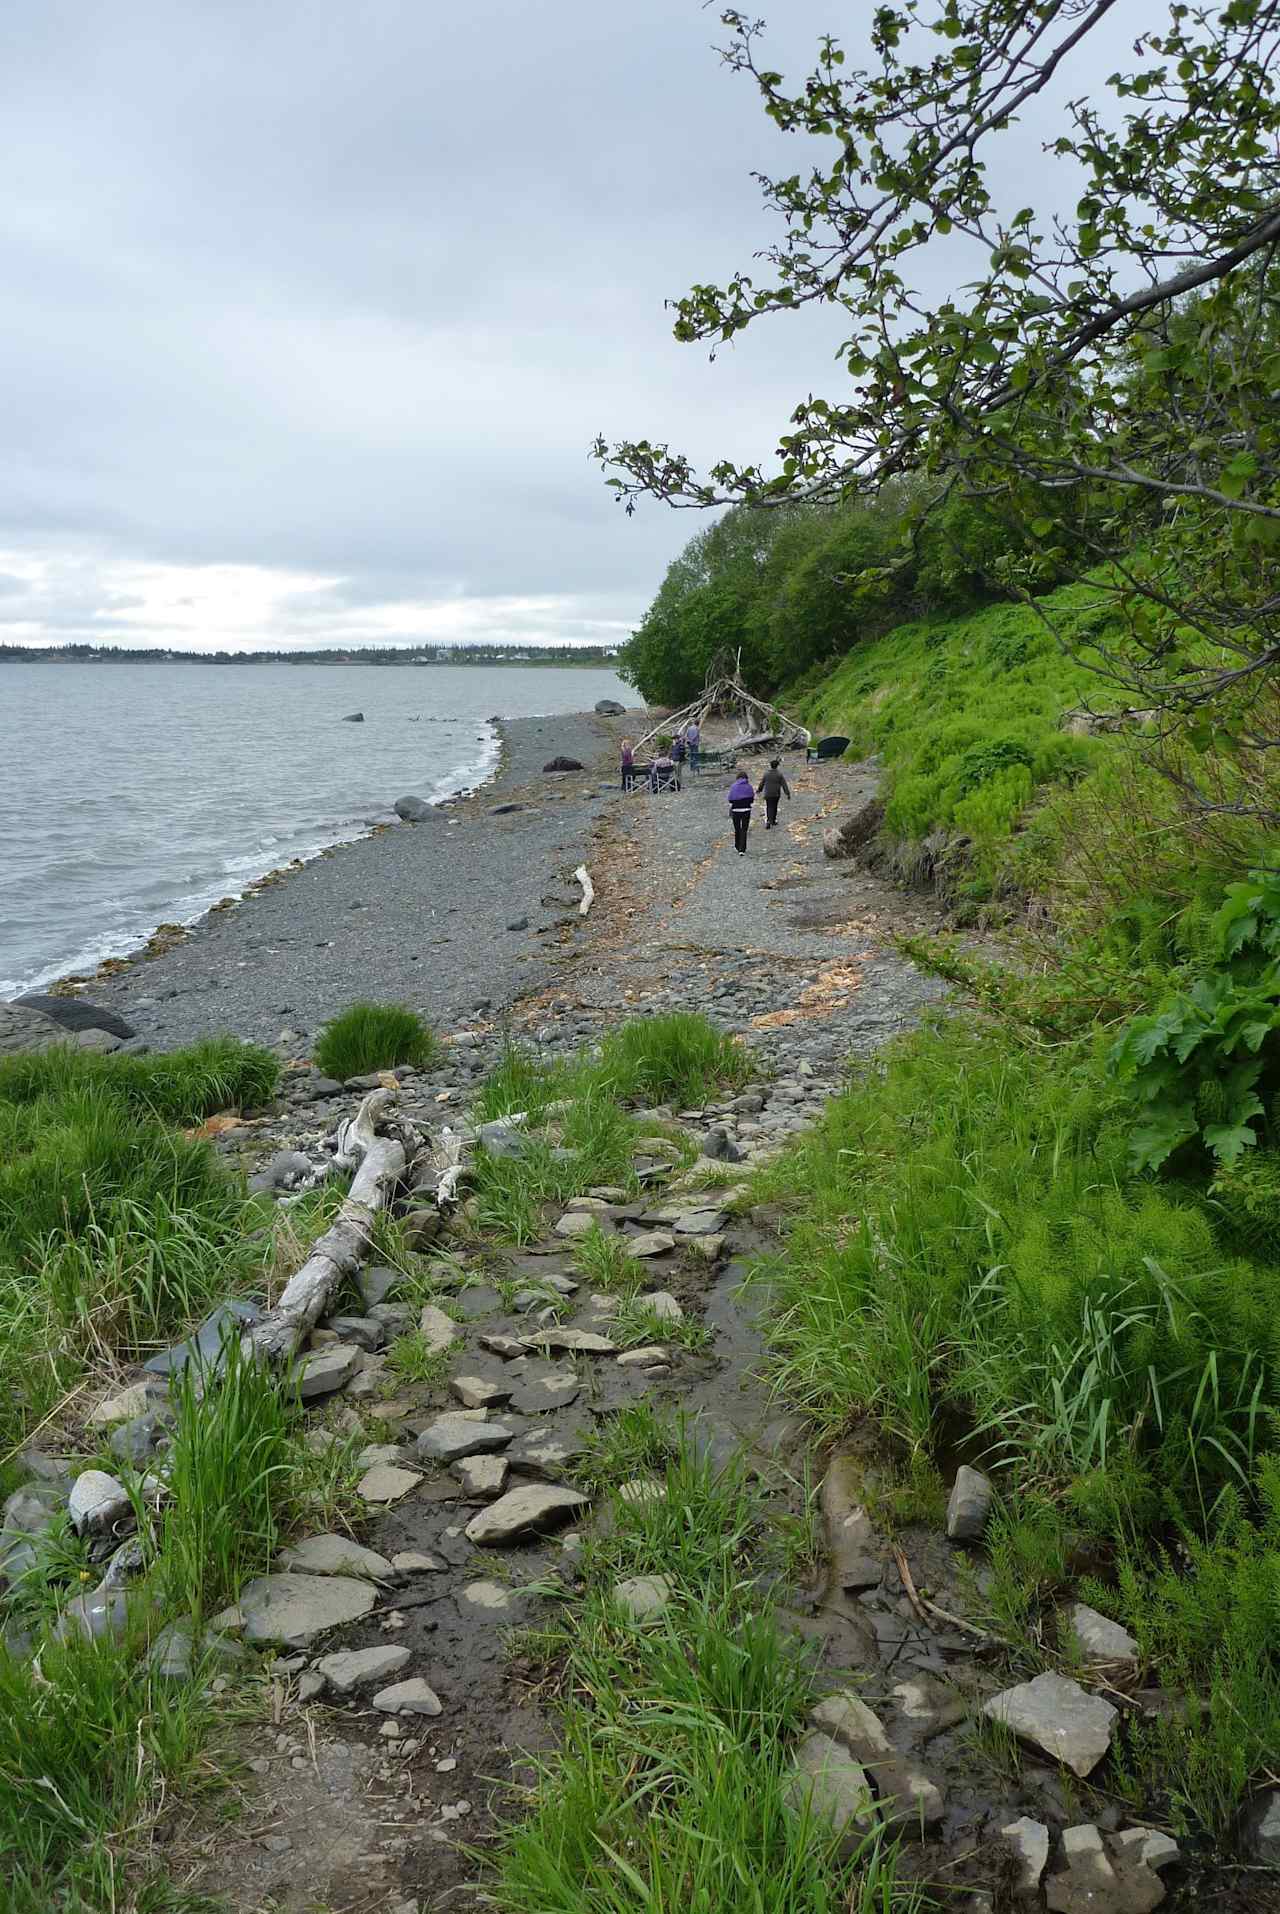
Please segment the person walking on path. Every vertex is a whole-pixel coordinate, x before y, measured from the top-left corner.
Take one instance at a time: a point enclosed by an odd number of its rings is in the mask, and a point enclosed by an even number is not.
[[[728,805],[733,828],[735,849],[739,855],[745,855],[755,793],[751,779],[743,768],[738,767],[735,779],[728,793]]]
[[[678,793],[682,790],[683,769],[687,751],[686,739],[684,733],[678,733],[671,744],[671,755],[675,768],[675,787]]]
[[[700,773],[700,746],[701,740],[700,727],[695,719],[687,725],[685,732],[685,740],[691,772],[696,776]]]
[[[764,796],[766,808],[766,830],[776,828],[780,797],[784,795],[791,801],[791,793],[786,779],[780,767],[780,760],[776,758],[770,761],[769,767],[762,777],[757,794]]]
[[[633,743],[628,737],[621,740],[621,774],[622,790],[627,793],[633,789],[635,764]]]

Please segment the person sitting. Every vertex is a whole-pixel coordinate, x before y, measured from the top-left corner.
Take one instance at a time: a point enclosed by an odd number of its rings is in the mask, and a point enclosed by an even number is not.
[[[651,762],[649,777],[651,792],[670,790],[676,788],[675,767],[670,752],[671,739],[664,735],[657,738],[657,754]]]

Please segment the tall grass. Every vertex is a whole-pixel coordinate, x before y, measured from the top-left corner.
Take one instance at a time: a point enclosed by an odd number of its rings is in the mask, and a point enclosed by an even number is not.
[[[406,1006],[355,1002],[325,1026],[314,1049],[314,1062],[324,1074],[342,1080],[397,1065],[428,1066],[439,1054],[438,1040],[416,1012]]]
[[[621,1099],[669,1102],[679,1107],[702,1103],[727,1089],[738,1088],[752,1073],[751,1059],[741,1044],[698,1013],[678,1011],[630,1022],[607,1035],[600,1046],[599,1076]]]
[[[98,1090],[131,1109],[179,1123],[195,1123],[208,1114],[228,1108],[249,1108],[269,1101],[279,1080],[279,1062],[268,1050],[228,1037],[210,1039],[176,1052],[151,1055],[94,1056],[60,1045],[46,1052],[0,1059],[0,1106],[59,1099],[84,1090]]]

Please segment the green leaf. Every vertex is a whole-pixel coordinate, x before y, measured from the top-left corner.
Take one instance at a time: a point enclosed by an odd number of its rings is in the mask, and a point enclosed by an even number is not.
[[[1258,1139],[1255,1133],[1246,1123],[1230,1124],[1206,1124],[1204,1131],[1205,1142],[1221,1164],[1228,1167],[1237,1162],[1246,1148],[1256,1147]]]

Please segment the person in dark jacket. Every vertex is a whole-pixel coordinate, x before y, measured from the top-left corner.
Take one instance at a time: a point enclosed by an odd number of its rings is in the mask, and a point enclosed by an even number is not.
[[[751,781],[745,770],[740,767],[736,771],[735,780],[728,793],[728,806],[733,827],[735,849],[739,855],[745,855],[755,791]]]
[[[766,806],[766,830],[776,827],[780,796],[785,795],[790,802],[791,794],[786,779],[780,767],[780,759],[771,760],[768,770],[764,773],[757,792],[764,797]]]

